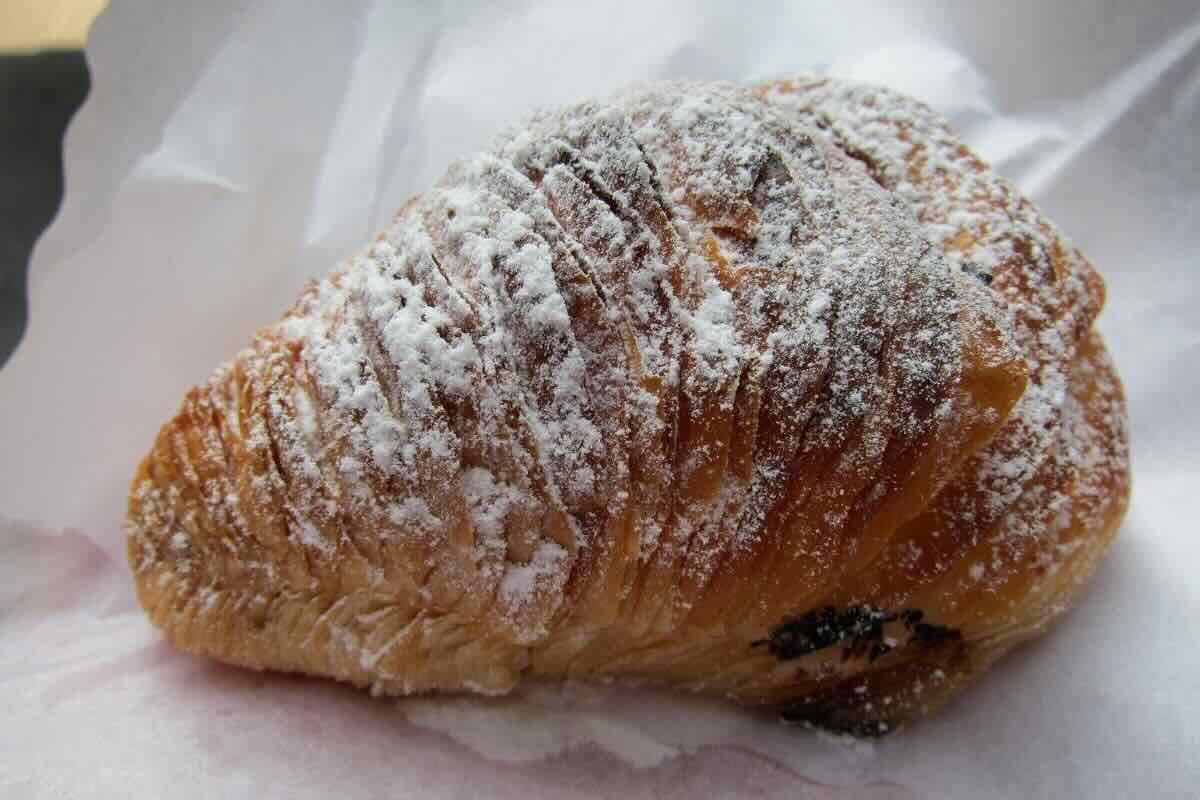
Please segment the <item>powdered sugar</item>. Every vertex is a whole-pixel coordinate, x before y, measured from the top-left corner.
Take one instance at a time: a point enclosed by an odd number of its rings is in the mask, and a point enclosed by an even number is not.
[[[926,436],[938,419],[903,412],[919,393],[945,394],[958,378],[962,303],[981,298],[960,288],[943,262],[923,249],[912,217],[895,208],[831,148],[743,88],[718,85],[656,87],[538,117],[524,130],[502,136],[495,150],[456,166],[436,189],[408,206],[385,235],[311,290],[274,333],[298,346],[305,379],[275,411],[256,448],[275,438],[291,481],[303,474],[309,488],[292,492],[292,527],[299,543],[330,557],[333,540],[317,521],[348,513],[383,520],[400,536],[438,540],[465,514],[475,538],[470,559],[481,579],[510,601],[531,594],[549,573],[595,557],[607,519],[629,512],[643,561],[684,565],[703,586],[724,553],[754,547],[774,514],[796,514],[781,504],[801,453],[835,452],[859,424],[868,431],[842,458],[847,470],[876,461],[892,436]],[[764,439],[751,427],[743,434],[758,442],[748,468],[731,469],[731,441],[718,436],[750,402],[778,429]],[[554,523],[511,549],[514,520],[532,522],[538,514]],[[881,384],[872,377],[880,368],[897,371],[895,383]],[[634,494],[620,490],[633,470],[640,477]],[[844,520],[847,512],[834,509],[825,520]]]
[[[1068,398],[1067,372],[1079,334],[1090,324],[1086,270],[1034,213],[970,160],[924,113],[888,96],[815,82],[755,90],[720,84],[668,84],[540,115],[409,202],[379,239],[305,292],[295,309],[215,377],[193,413],[206,424],[204,461],[181,436],[170,444],[186,482],[204,487],[207,520],[174,519],[155,484],[142,501],[160,524],[235,532],[234,551],[254,534],[285,539],[303,555],[287,565],[289,591],[322,608],[328,586],[369,584],[391,611],[323,612],[332,664],[358,646],[349,677],[384,680],[386,690],[469,685],[500,692],[541,657],[559,669],[609,666],[588,647],[602,635],[632,649],[707,613],[726,636],[751,640],[786,613],[814,606],[850,575],[923,562],[930,544],[892,536],[918,498],[938,494],[942,517],[979,536],[1007,514],[1048,460]],[[475,636],[488,673],[423,674],[457,663],[449,652]],[[994,435],[1012,406],[1010,421],[954,482],[961,456]],[[258,589],[275,589],[260,564],[250,570]],[[1070,519],[1069,505],[1047,498],[1054,519]],[[734,579],[754,575],[754,593]],[[966,577],[984,580],[982,561]],[[729,659],[758,657],[745,648]]]
[[[544,591],[554,588],[555,578],[560,575],[567,558],[567,552],[560,546],[552,542],[541,542],[538,546],[529,562],[525,564],[510,565],[506,570],[499,587],[499,596],[502,602],[516,606],[533,601],[536,592],[540,589]]]

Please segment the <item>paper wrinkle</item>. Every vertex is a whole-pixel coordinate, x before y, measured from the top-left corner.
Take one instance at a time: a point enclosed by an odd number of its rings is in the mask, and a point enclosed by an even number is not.
[[[1108,131],[1149,92],[1153,90],[1169,69],[1200,47],[1200,18],[1175,35],[1172,39],[1141,58],[1103,86],[1079,101],[1076,108],[1065,113],[1068,128],[1074,132],[1070,141],[1036,168],[1020,178],[1022,187],[1035,199],[1076,159]]]
[[[130,177],[133,182],[140,177],[173,176],[243,192],[252,183],[255,167],[250,151],[252,143],[245,134],[252,121],[252,82],[246,78],[256,73],[259,59],[251,42],[258,17],[252,13],[254,6],[250,6],[237,15],[237,23],[227,41],[208,61],[195,85],[180,100],[175,112],[166,122],[158,149],[143,159]]]
[[[361,23],[353,63],[327,150],[321,156],[314,203],[306,225],[306,245],[328,237],[348,219],[357,219],[376,228],[383,224],[390,212],[380,208],[385,175],[378,168],[392,159],[409,166],[419,158],[420,146],[411,137],[418,127],[401,123],[417,114],[421,87],[427,82],[439,40],[441,27],[435,15],[392,3],[373,2]],[[387,46],[401,25],[422,31],[420,46],[412,50]],[[402,137],[389,137],[392,130],[403,131]],[[369,229],[362,233],[365,242]]]
[[[470,697],[418,698],[400,703],[397,708],[417,726],[448,734],[487,758],[508,763],[529,763],[576,750],[587,745],[593,745],[637,768],[653,767],[679,755],[685,750],[659,740],[619,715],[569,703],[559,703],[557,707],[548,706],[533,692],[518,697],[489,702]]]
[[[1194,489],[1200,440],[1200,288],[1194,267],[1200,248],[1200,20],[1181,3],[1165,40],[1104,28],[1139,18],[1098,8],[1022,5],[1030,34],[1072,19],[1056,53],[1032,52],[1010,72],[990,70],[968,43],[986,34],[954,27],[990,24],[988,14],[948,15],[938,3],[869,4],[859,9],[788,4],[767,15],[729,4],[642,0],[599,9],[564,3],[458,4],[430,11],[373,1],[307,6],[275,0],[218,0],[199,9],[175,0],[148,17],[131,2],[116,0],[96,24],[89,54],[96,89],[67,134],[65,209],[36,250],[30,274],[31,323],[25,340],[0,380],[0,703],[8,723],[0,732],[0,792],[18,796],[258,796],[323,797],[337,791],[379,796],[674,796],[970,797],[1186,795],[1200,780],[1194,719],[1200,710],[1200,651],[1191,632],[1200,613],[1200,542],[1187,527],[1200,513]],[[1040,202],[1098,266],[1110,289],[1100,324],[1130,393],[1136,495],[1127,522],[1087,593],[1051,636],[1021,649],[938,716],[874,746],[844,747],[715,700],[623,687],[525,688],[517,698],[431,697],[392,704],[329,683],[239,671],[177,653],[137,614],[124,561],[121,521],[127,477],[185,391],[288,307],[301,286],[369,242],[403,201],[534,110],[604,95],[633,83],[668,78],[756,80],[815,68],[882,83],[915,95],[948,114],[970,144]],[[1121,59],[1090,50],[1093,40],[1135,43]],[[1086,73],[1052,73],[1074,59]]]

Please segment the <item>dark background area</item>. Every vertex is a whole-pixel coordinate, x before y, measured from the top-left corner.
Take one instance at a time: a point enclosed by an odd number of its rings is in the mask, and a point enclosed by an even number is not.
[[[7,361],[24,332],[28,310],[26,293],[28,264],[35,242],[57,213],[63,193],[62,142],[67,124],[87,94],[90,80],[82,51],[51,51],[31,55],[0,55],[0,367]]]

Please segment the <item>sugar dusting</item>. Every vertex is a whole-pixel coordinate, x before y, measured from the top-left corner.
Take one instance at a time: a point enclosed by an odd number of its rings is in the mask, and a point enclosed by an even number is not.
[[[890,407],[916,401],[909,384],[940,395],[958,379],[964,332],[957,321],[965,302],[987,309],[986,292],[957,280],[952,265],[922,246],[915,219],[871,197],[872,185],[835,151],[739,86],[671,85],[628,93],[609,105],[587,104],[537,118],[529,128],[502,136],[496,150],[455,166],[444,182],[399,215],[395,225],[333,278],[322,282],[278,331],[299,345],[314,396],[274,419],[284,441],[312,436],[314,406],[341,453],[329,491],[354,508],[385,503],[402,536],[447,534],[446,506],[462,509],[474,529],[473,568],[507,608],[518,608],[549,582],[561,586],[574,565],[602,546],[596,508],[610,515],[633,512],[642,555],[680,563],[703,583],[728,551],[753,547],[770,523],[767,510],[783,501],[797,450],[836,448],[858,424],[878,429],[877,437],[849,456],[845,468],[872,463],[892,436],[927,434],[935,420]],[[739,390],[792,430],[758,446],[749,475],[732,472],[728,441],[698,441],[685,458],[673,448],[703,418],[733,419]],[[526,544],[523,561],[511,562],[507,546],[513,520],[551,512],[563,528]],[[671,497],[716,477],[718,487],[676,507]],[[298,515],[299,541],[320,550],[324,539]],[[634,470],[641,478],[634,497],[617,490]],[[897,377],[885,385],[869,377],[886,364]],[[390,498],[371,489],[371,472],[385,479]],[[431,492],[429,474],[446,476]]]
[[[619,631],[676,626],[712,596],[733,625],[748,613],[780,616],[833,590],[848,562],[881,568],[931,560],[925,584],[951,573],[957,559],[935,560],[902,531],[866,534],[916,473],[920,453],[1000,422],[996,411],[975,406],[963,387],[981,372],[1024,369],[1029,385],[995,438],[955,476],[934,464],[931,480],[949,483],[929,511],[962,541],[958,554],[993,538],[1051,538],[1073,519],[1065,493],[1092,483],[1035,481],[1061,466],[1115,468],[1069,396],[1070,369],[1099,305],[1099,288],[1085,261],[1018,194],[979,164],[932,114],[910,101],[860,85],[800,80],[751,89],[723,84],[666,84],[541,114],[410,202],[376,241],[307,290],[293,310],[189,398],[200,442],[179,434],[162,446],[201,500],[183,512],[182,488],[148,479],[133,491],[141,516],[141,570],[167,563],[190,582],[205,580],[191,565],[233,551],[255,591],[231,602],[261,610],[280,600],[311,605],[331,664],[356,653],[354,678],[388,680],[389,691],[463,687],[491,693],[509,690],[543,646],[580,654],[607,624]],[[491,673],[414,678],[395,671],[404,654],[439,644],[499,648],[508,660]],[[349,621],[327,587],[363,582],[378,590]],[[240,557],[239,543],[278,534],[290,544],[286,559],[261,549]],[[754,571],[762,592],[730,594],[721,569]],[[979,561],[964,573],[975,583],[1003,580],[1003,564]],[[1034,483],[1051,514],[1048,523],[1019,511]],[[216,583],[199,587],[204,615],[224,608]],[[575,631],[598,595],[614,609]],[[1050,570],[1073,553],[1066,543],[1046,550]],[[153,530],[167,534],[171,554],[151,544]],[[547,748],[540,732],[525,748]]]
[[[1080,344],[1103,303],[1103,288],[1084,256],[1013,187],[993,173],[958,141],[945,121],[930,109],[902,95],[870,85],[814,78],[776,83],[763,93],[773,101],[811,120],[846,151],[865,163],[879,184],[908,201],[917,212],[924,234],[965,273],[979,278],[1003,298],[1007,318],[1026,363],[1030,383],[997,437],[962,470],[961,478],[941,495],[930,513],[943,515],[940,524],[961,540],[978,542],[989,536],[1054,537],[1053,529],[1022,524],[1017,504],[1056,453],[1061,432],[1074,429],[1064,423],[1068,378]],[[1100,483],[1111,484],[1126,462],[1121,422],[1107,427],[1118,434],[1099,467]],[[1070,504],[1070,496],[1051,493],[1041,499],[1050,506]],[[895,558],[903,548],[913,546],[901,532],[888,555]],[[947,558],[936,574],[947,572],[954,563]],[[975,577],[985,574],[978,564],[970,570]]]

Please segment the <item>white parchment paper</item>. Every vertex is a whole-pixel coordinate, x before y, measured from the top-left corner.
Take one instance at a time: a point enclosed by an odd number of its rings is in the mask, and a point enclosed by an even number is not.
[[[31,321],[22,346],[0,376],[0,794],[15,797],[617,797],[752,796],[829,797],[1194,797],[1200,782],[1200,469],[1200,16],[1192,0],[1118,6],[1100,2],[737,4],[643,0],[615,3],[308,3],[259,0],[116,2],[96,22],[88,53],[95,88],[66,138],[66,203],[36,250],[30,276]],[[633,82],[676,77],[754,80],[814,69],[885,83],[918,96],[949,114],[971,144],[1028,192],[1090,255],[1107,279],[1110,303],[1099,321],[1129,391],[1136,485],[1129,517],[1089,591],[1051,636],[1025,647],[938,716],[875,745],[845,746],[715,702],[612,687],[532,687],[516,698],[379,700],[327,683],[243,672],[173,653],[136,611],[124,563],[120,528],[127,479],[183,392],[290,305],[300,286],[366,242],[404,199],[533,109],[603,94]]]

